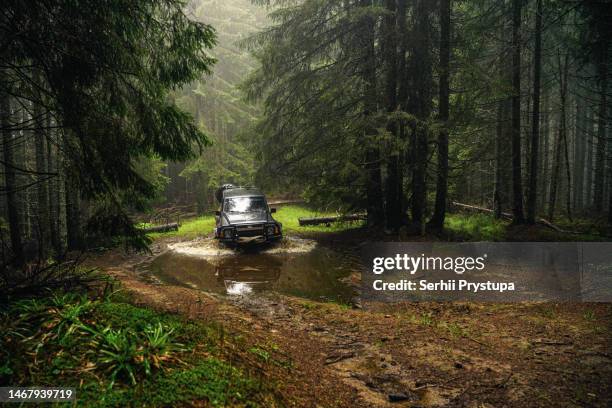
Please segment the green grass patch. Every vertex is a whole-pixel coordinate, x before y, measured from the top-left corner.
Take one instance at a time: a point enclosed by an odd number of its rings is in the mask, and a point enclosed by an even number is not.
[[[64,386],[77,388],[77,404],[81,406],[169,406],[203,400],[210,406],[261,406],[274,399],[265,384],[251,377],[248,372],[225,361],[224,346],[228,340],[220,326],[193,322],[174,315],[157,312],[112,299],[92,299],[80,294],[57,293],[44,298],[18,301],[4,306],[0,310],[0,382],[14,386]]]
[[[460,214],[449,214],[446,216],[445,227],[454,238],[464,241],[500,241],[504,240],[508,223],[504,221],[498,220],[492,216],[483,214],[473,214],[469,215],[458,213]]]
[[[225,363],[215,358],[208,358],[188,368],[168,370],[162,374],[146,379],[135,387],[116,387],[110,390],[95,383],[89,383],[76,392],[80,401],[92,401],[91,405],[87,403],[82,404],[102,407],[135,406],[172,406],[181,402],[185,403],[198,400],[206,400],[211,406],[229,406],[238,405],[255,407],[262,405],[248,398],[258,393],[258,386],[257,382],[245,376],[240,370]]]
[[[341,215],[333,212],[321,212],[307,208],[308,207],[293,205],[289,205],[285,206],[282,206],[277,209],[277,213],[273,215],[275,219],[283,224],[283,228],[285,232],[338,232],[350,229],[363,227],[363,221],[347,222],[343,222],[331,223],[330,226],[323,225],[313,226],[299,226],[299,218],[327,217]]]
[[[543,225],[527,226],[529,225],[513,226],[506,220],[497,220],[492,215],[486,214],[474,214],[456,213],[454,214],[447,214],[445,225],[446,230],[449,235],[449,239],[453,241],[502,241],[535,242],[594,241],[600,241],[604,239],[602,235],[595,235],[587,233],[577,234],[555,231]],[[558,225],[570,231],[574,230],[571,224],[563,224],[559,223]]]
[[[337,232],[359,227],[363,226],[363,222],[343,222],[333,223],[328,226],[324,225],[316,226],[307,226],[303,227],[299,226],[298,218],[326,217],[339,215],[340,214],[329,212],[321,212],[309,209],[303,206],[289,205],[276,208],[278,212],[272,215],[278,222],[282,223],[284,232],[300,233],[307,232]],[[197,218],[183,221],[178,231],[171,231],[163,233],[153,233],[149,234],[149,238],[156,239],[163,237],[181,237],[191,239],[201,236],[206,236],[212,233],[215,227],[215,219],[213,215],[206,215]]]
[[[212,233],[215,227],[215,219],[213,215],[205,215],[194,219],[184,220],[181,225],[178,231],[172,231],[161,233],[152,233],[148,236],[153,239],[157,239],[161,237],[182,237],[192,239],[201,236],[206,236]]]

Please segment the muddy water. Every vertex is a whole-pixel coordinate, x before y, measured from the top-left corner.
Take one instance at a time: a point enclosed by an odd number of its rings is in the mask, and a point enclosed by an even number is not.
[[[321,301],[334,301],[349,304],[355,294],[353,289],[344,282],[348,276],[359,268],[354,258],[317,245],[315,241],[289,237],[279,243],[268,246],[262,246],[233,249],[225,246],[210,238],[171,245],[169,250],[157,257],[148,267],[149,272],[163,283],[184,286],[227,295],[241,295],[252,296],[271,291]]]

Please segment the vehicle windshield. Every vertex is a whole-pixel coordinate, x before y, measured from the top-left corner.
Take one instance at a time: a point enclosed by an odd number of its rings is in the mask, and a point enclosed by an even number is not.
[[[266,211],[266,203],[263,197],[235,197],[226,199],[224,205],[224,212],[237,213],[259,212]]]

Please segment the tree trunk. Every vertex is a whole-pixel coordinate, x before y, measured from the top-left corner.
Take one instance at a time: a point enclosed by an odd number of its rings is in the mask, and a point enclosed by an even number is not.
[[[69,250],[83,249],[83,241],[81,219],[81,200],[78,182],[78,177],[73,173],[74,169],[65,167],[65,192],[67,236],[67,244]]]
[[[409,35],[407,28],[407,21],[408,13],[407,0],[398,0],[398,25],[399,45],[398,74],[398,109],[404,113],[407,109],[409,90],[408,72],[407,68],[408,64],[407,58]],[[404,176],[407,163],[408,153],[410,149],[406,147],[407,132],[408,130],[405,121],[399,120],[399,138],[402,144],[400,151],[398,170],[398,190],[400,221],[404,224],[407,213],[407,209],[406,198],[404,192]]]
[[[493,205],[493,212],[496,219],[500,219],[503,211],[504,199],[505,195],[503,192],[503,164],[502,160],[503,130],[504,106],[503,101],[498,102],[497,117],[497,122],[495,140],[495,171],[494,182]]]
[[[563,147],[562,144],[563,140],[561,134],[561,125],[559,124],[557,135],[553,148],[554,155],[553,159],[551,175],[551,182],[549,196],[548,218],[550,222],[553,222],[555,213],[557,195],[561,165],[562,156],[561,155]]]
[[[426,0],[417,0],[414,14],[415,26],[415,38],[412,59],[412,71],[414,83],[410,100],[410,112],[416,115],[418,122],[412,130],[413,156],[412,204],[411,209],[413,226],[423,234],[425,225],[424,221],[427,189],[426,182],[426,177],[428,150],[428,134],[427,123],[431,110],[431,90],[433,86],[432,73],[432,64],[430,52],[431,48],[431,31],[430,10],[431,2]]]
[[[398,136],[398,131],[397,120],[389,118],[387,122],[387,131],[390,135],[390,140],[391,150],[388,157],[387,168],[386,191],[386,226],[390,231],[395,231],[399,228],[401,220],[401,200],[399,188],[401,183],[399,171],[400,143]],[[386,74],[385,104],[387,113],[391,114],[397,110],[397,75],[398,71],[397,66],[397,9],[395,0],[385,0],[385,6],[387,13],[384,19],[384,41],[383,45]]]
[[[560,140],[563,144],[564,158],[566,166],[567,185],[566,198],[566,207],[568,218],[572,220],[571,209],[571,192],[572,188],[570,167],[569,154],[569,147],[567,135],[567,119],[566,114],[568,78],[568,54],[565,54],[564,61],[562,64],[560,53],[558,56],[560,87],[559,86],[560,94],[560,102],[561,106],[560,117]]]
[[[542,0],[537,0],[536,11],[535,36],[534,61],[533,102],[532,130],[530,159],[530,165],[529,184],[527,204],[527,222],[532,225],[535,224],[537,205],[537,190],[539,166],[539,148],[540,110],[540,98],[541,56],[541,42],[542,20]]]
[[[50,222],[49,199],[49,177],[48,173],[47,152],[47,145],[45,115],[39,102],[35,101],[33,105],[34,126],[36,130],[34,132],[36,151],[36,169],[39,174],[37,174],[37,197],[38,239],[39,259],[46,259],[48,254],[50,239]],[[34,75],[35,81],[40,82],[41,75]],[[38,95],[39,100],[41,95]]]
[[[382,195],[382,181],[380,163],[380,151],[376,140],[377,130],[373,124],[367,123],[364,133],[366,149],[365,150],[365,167],[367,174],[366,188],[367,192],[368,225],[372,227],[382,225],[384,218]],[[377,111],[376,65],[375,42],[375,22],[372,16],[366,15],[364,19],[363,40],[363,46],[365,51],[363,73],[363,79],[365,84],[364,95],[364,114],[367,122]],[[370,3],[366,0],[362,0],[361,6],[365,8],[371,7]]]
[[[11,106],[9,92],[2,92],[0,95],[0,127],[2,131],[3,153],[5,186],[6,192],[7,214],[11,243],[11,248],[13,255],[13,261],[16,266],[20,266],[24,264],[24,254],[20,228],[19,215],[16,193],[16,176],[13,157],[13,134],[10,128]],[[4,84],[9,82],[2,81]]]
[[[513,196],[513,223],[518,224],[524,223],[523,198],[521,166],[521,8],[522,0],[513,0],[512,49],[513,47],[512,66],[512,87],[513,91],[512,100],[512,174]]]
[[[550,168],[550,128],[549,123],[550,119],[549,114],[549,92],[546,88],[542,90],[544,94],[543,96],[542,126],[542,161],[541,194],[542,210],[544,211],[545,204],[548,203],[549,182]]]
[[[51,242],[56,256],[61,256],[63,249],[60,242],[60,221],[59,198],[59,188],[60,172],[58,166],[58,156],[57,149],[55,145],[54,131],[52,129],[52,122],[51,115],[47,113],[46,118],[47,135],[48,135],[46,147],[47,147],[47,173],[57,173],[57,175],[49,180],[49,197],[50,235]]]
[[[574,150],[575,154],[574,161],[574,188],[573,203],[574,211],[582,211],[584,199],[584,177],[585,155],[585,129],[586,125],[585,116],[585,111],[582,98],[577,98],[576,103],[576,118],[574,130]]]
[[[587,152],[586,156],[585,177],[585,199],[584,204],[585,208],[591,208],[593,201],[592,202],[593,172],[594,150],[595,145],[593,135],[594,129],[593,127],[595,118],[593,110],[589,109],[587,113],[585,127],[586,146]]]
[[[604,186],[606,159],[606,147],[607,101],[607,77],[608,73],[607,58],[607,47],[605,47],[598,69],[598,73],[600,85],[600,95],[598,120],[597,148],[594,187],[594,208],[596,212],[601,213],[604,205]]]
[[[447,201],[448,183],[448,157],[449,131],[448,127],[449,113],[449,80],[450,42],[451,8],[451,0],[440,0],[440,69],[439,92],[439,120],[442,126],[438,136],[438,152],[436,193],[434,214],[430,222],[431,226],[436,229],[442,229],[444,225]]]

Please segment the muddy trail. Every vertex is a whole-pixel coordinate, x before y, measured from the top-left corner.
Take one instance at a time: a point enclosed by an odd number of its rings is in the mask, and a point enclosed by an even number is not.
[[[361,242],[337,248],[333,240],[290,237],[279,245],[262,249],[237,250],[220,246],[211,238],[200,238],[194,241],[164,240],[154,243],[152,256],[130,256],[117,252],[101,256],[96,263],[121,280],[139,304],[185,315],[192,319],[220,323],[235,336],[245,339],[249,347],[265,350],[273,361],[282,362],[266,369],[264,374],[278,385],[286,405],[312,407],[344,406],[349,407],[487,407],[612,406],[612,307],[607,304],[510,304],[444,303],[364,304],[359,303],[360,268],[358,255]]]

